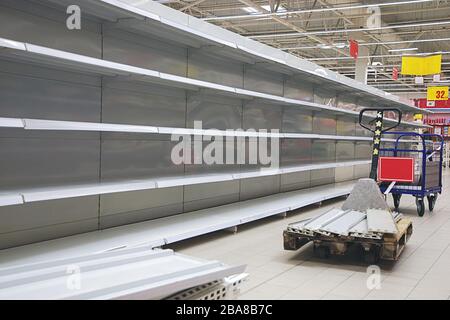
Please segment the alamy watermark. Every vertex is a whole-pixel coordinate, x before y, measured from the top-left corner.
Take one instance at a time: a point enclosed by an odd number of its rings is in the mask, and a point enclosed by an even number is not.
[[[245,164],[266,166],[266,168],[275,169],[279,168],[279,129],[273,129],[269,131],[266,129],[257,130],[253,129],[228,129],[224,131],[213,129],[202,129],[202,121],[194,121],[194,128],[191,134],[171,134],[171,140],[179,142],[172,148],[171,155],[171,159],[173,163],[178,165],[185,164],[205,164],[209,165],[238,164]]]
[[[81,8],[77,5],[71,5],[67,7],[66,12],[69,16],[66,20],[66,25],[69,30],[81,30]]]
[[[67,276],[66,281],[66,285],[67,289],[71,290],[81,290],[81,268],[77,265],[68,265],[66,268],[66,272]]]
[[[371,265],[367,268],[366,272],[368,276],[366,280],[366,285],[369,290],[377,289],[377,290],[381,289],[381,270],[379,266],[375,265]]]

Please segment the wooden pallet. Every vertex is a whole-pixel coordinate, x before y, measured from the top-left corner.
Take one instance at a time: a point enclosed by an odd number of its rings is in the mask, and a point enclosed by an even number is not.
[[[384,234],[382,239],[375,239],[352,237],[344,237],[338,236],[332,237],[326,236],[316,233],[312,236],[309,236],[287,230],[283,231],[284,247],[285,250],[297,250],[303,246],[310,242],[314,242],[314,249],[320,256],[325,258],[331,255],[342,255],[346,253],[349,247],[357,245],[363,248],[364,255],[367,262],[375,262],[380,259],[389,260],[398,260],[407,242],[411,236],[413,230],[411,220],[406,218],[401,218],[397,223],[398,233],[394,234]]]
[[[384,235],[383,240],[383,245],[381,253],[381,259],[392,260],[397,260],[404,249],[408,240],[411,236],[413,231],[412,220],[405,218],[403,218],[397,222],[398,234],[388,234]]]

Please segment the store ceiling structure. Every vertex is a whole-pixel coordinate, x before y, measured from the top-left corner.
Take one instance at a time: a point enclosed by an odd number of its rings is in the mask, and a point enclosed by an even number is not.
[[[369,58],[368,84],[383,90],[394,93],[424,93],[428,84],[433,83],[433,76],[425,76],[423,85],[415,85],[414,77],[399,75],[398,80],[392,80],[392,67],[401,68],[401,54],[442,53],[442,67],[441,82],[448,82],[450,74],[450,0],[386,0],[362,1],[342,0],[159,0],[159,2],[176,9],[250,38],[275,47],[328,68],[351,78],[355,77],[355,61],[350,55],[348,45],[349,40],[353,39],[358,41],[360,48],[360,56]]]

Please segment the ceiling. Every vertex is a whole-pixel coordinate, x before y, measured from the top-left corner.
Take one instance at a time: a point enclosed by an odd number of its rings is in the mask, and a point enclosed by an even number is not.
[[[423,95],[427,86],[433,83],[433,76],[425,76],[423,85],[416,85],[414,77],[399,75],[398,80],[392,80],[392,68],[397,67],[400,71],[402,54],[413,54],[442,52],[442,67],[441,82],[449,81],[450,77],[450,0],[389,0],[385,1],[379,0],[358,1],[348,0],[157,0],[168,6],[269,45],[276,47],[350,77],[355,78],[355,61],[349,54],[348,42],[352,39],[359,43],[359,58],[364,65],[369,64],[367,83],[380,89],[398,94]]]

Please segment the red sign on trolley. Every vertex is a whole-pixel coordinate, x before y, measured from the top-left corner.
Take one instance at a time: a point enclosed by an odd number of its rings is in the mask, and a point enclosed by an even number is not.
[[[413,182],[414,180],[414,158],[396,157],[380,157],[378,167],[378,180],[380,181]]]

